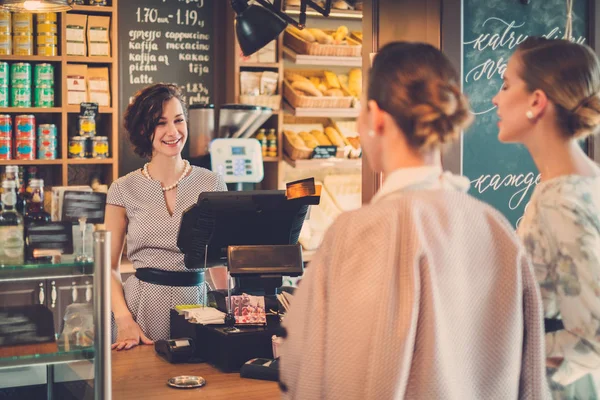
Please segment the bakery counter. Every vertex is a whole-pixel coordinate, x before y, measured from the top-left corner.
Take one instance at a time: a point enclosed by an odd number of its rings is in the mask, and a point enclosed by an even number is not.
[[[157,355],[152,345],[143,345],[127,351],[112,351],[112,381],[113,399],[117,400],[126,399],[199,399],[242,399],[246,400],[261,399],[274,399],[281,398],[277,382],[241,378],[239,373],[223,373],[216,368],[206,363],[194,364],[172,364]],[[181,375],[188,375],[201,376],[206,380],[206,384],[203,388],[191,389],[177,389],[167,386],[167,379]]]

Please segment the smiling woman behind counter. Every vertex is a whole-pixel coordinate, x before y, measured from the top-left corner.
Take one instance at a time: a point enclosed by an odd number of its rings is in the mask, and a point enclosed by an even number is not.
[[[184,254],[180,252],[176,244],[182,213],[196,202],[200,193],[208,191],[227,191],[226,184],[220,176],[206,169],[190,166],[189,162],[181,157],[181,152],[188,138],[187,119],[187,110],[176,85],[156,84],[139,91],[126,110],[123,123],[136,154],[151,159],[144,167],[116,180],[109,189],[106,210],[106,227],[112,234],[111,244],[112,264],[112,309],[113,313],[112,348],[119,350],[132,348],[140,343],[151,344],[153,340],[169,339],[169,310],[179,304],[198,304],[203,302],[204,273],[199,270],[185,269]],[[120,272],[120,263],[125,237],[127,241],[127,256],[137,273],[122,284]]]

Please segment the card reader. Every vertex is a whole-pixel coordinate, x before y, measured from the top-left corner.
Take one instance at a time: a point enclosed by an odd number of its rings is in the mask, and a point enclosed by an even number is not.
[[[192,358],[195,350],[194,341],[190,338],[177,338],[179,339],[159,340],[155,342],[155,351],[161,356],[171,363],[199,362]]]

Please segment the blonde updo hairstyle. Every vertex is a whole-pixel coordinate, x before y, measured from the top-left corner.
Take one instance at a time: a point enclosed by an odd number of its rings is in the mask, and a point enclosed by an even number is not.
[[[466,98],[460,91],[458,75],[446,56],[433,46],[422,43],[394,42],[384,46],[374,59],[369,78],[368,99],[376,102],[380,108],[389,114],[404,133],[409,144],[414,148],[422,152],[435,149],[459,137],[461,131],[468,127],[473,118]]]
[[[518,46],[516,54],[520,61],[519,76],[525,83],[529,91],[542,90],[551,102],[555,105],[557,122],[562,132],[569,137],[580,139],[597,132],[600,121],[600,67],[598,59],[594,52],[587,46],[565,40],[534,37],[529,37]]]

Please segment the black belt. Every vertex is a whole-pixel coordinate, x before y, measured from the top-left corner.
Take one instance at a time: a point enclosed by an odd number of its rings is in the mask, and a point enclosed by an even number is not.
[[[557,331],[564,330],[564,328],[563,321],[559,319],[549,319],[545,318],[544,321],[544,328],[546,333],[556,332]]]
[[[139,280],[154,284],[168,286],[198,286],[204,283],[204,272],[198,271],[183,271],[179,272],[175,271],[168,271],[151,268],[140,268],[136,270],[135,275]]]

